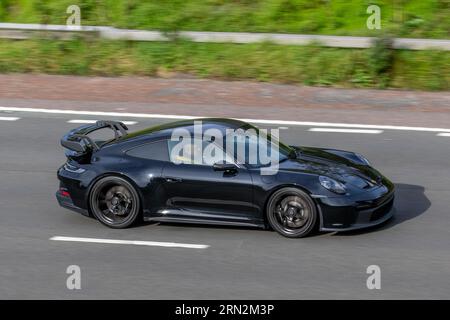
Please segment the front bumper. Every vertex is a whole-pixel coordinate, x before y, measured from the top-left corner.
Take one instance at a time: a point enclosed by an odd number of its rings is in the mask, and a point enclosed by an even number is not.
[[[320,223],[320,231],[346,231],[353,230],[375,226],[388,220],[395,214],[394,199],[394,190],[377,190],[375,191],[362,194],[352,198],[325,198],[319,199]]]

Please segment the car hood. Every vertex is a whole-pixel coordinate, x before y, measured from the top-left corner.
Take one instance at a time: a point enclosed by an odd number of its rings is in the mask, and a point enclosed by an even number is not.
[[[328,176],[344,183],[349,184],[361,189],[366,189],[381,185],[387,181],[377,170],[365,164],[359,163],[352,159],[353,153],[339,150],[308,147],[294,147],[298,152],[296,159],[289,159],[281,163],[279,169],[283,171],[308,173],[313,174]]]

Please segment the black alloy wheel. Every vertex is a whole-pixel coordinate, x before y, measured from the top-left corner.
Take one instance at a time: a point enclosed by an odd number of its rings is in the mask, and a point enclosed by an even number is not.
[[[294,238],[305,237],[313,231],[316,225],[317,219],[317,209],[315,204],[308,194],[301,190],[296,188],[282,188],[274,193],[269,200],[266,209],[268,221],[271,227],[283,236]]]
[[[134,187],[126,180],[122,178],[114,176],[109,176],[99,180],[94,186],[91,191],[89,199],[90,208],[92,213],[100,222],[109,227],[114,228],[125,228],[133,224],[139,215],[140,209],[140,204],[139,197]]]

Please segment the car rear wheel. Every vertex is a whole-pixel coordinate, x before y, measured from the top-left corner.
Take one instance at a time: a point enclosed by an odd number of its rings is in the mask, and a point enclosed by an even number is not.
[[[112,228],[124,228],[128,227],[134,223],[139,215],[140,209],[140,204],[139,197],[134,187],[126,180],[122,178],[114,176],[110,176],[101,179],[94,185],[91,191],[89,201],[92,214],[103,224]]]
[[[311,233],[315,227],[317,219],[317,209],[313,201],[308,194],[297,188],[284,188],[275,192],[268,201],[267,208],[267,216],[270,226],[279,233],[284,236],[294,238],[304,237]]]

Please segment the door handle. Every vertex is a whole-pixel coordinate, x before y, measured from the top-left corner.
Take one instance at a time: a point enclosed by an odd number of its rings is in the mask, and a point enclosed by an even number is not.
[[[182,179],[181,178],[169,177],[165,177],[165,181],[169,183],[175,183],[182,182]]]

